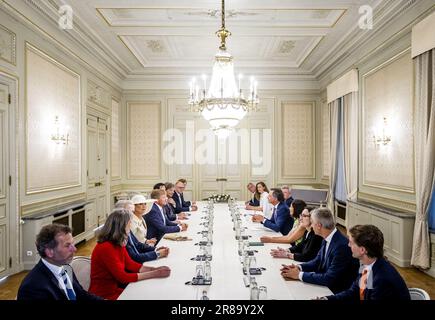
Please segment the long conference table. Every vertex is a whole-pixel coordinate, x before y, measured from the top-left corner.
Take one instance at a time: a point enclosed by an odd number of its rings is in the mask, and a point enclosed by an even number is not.
[[[198,244],[202,239],[200,232],[207,228],[202,224],[206,215],[204,210],[208,202],[198,202],[198,211],[192,213],[187,222],[189,226],[187,231],[179,233],[181,235],[189,237],[192,241],[175,241],[162,239],[158,245],[171,248],[168,257],[144,263],[148,266],[157,266],[166,265],[171,268],[171,274],[168,278],[151,279],[130,283],[119,297],[120,300],[196,300],[200,299],[205,289],[210,300],[250,300],[250,288],[245,286],[241,258],[238,253],[238,242],[235,238],[231,214],[227,203],[214,203],[213,238],[211,268],[212,284],[207,286],[201,285],[186,285],[185,283],[192,280],[196,272],[196,266],[204,262],[190,260],[198,254],[201,248]],[[260,275],[255,276],[258,286],[267,286],[267,299],[284,300],[304,300],[333,294],[327,287],[309,284],[298,281],[285,281],[281,276],[279,271],[282,264],[298,263],[293,260],[274,258],[270,254],[270,250],[278,246],[285,247],[289,245],[267,243],[262,246],[250,247],[250,250],[259,251],[255,255],[258,267],[267,269]],[[250,235],[249,242],[258,242],[262,235],[279,236],[280,234],[251,221],[252,211],[245,210],[241,201],[238,205],[242,218],[243,226],[247,228],[245,234]]]

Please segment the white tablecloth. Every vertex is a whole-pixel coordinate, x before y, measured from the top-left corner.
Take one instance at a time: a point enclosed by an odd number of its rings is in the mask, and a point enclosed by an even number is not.
[[[199,253],[199,245],[194,245],[202,239],[202,235],[197,233],[205,229],[202,217],[206,216],[204,210],[206,203],[198,202],[199,210],[192,213],[188,221],[189,227],[187,231],[180,234],[190,237],[193,241],[173,241],[162,239],[158,246],[164,245],[170,248],[169,257],[145,263],[149,266],[157,266],[166,265],[171,268],[171,275],[167,278],[145,280],[129,284],[118,299],[127,300],[198,300],[201,296],[204,289],[211,300],[246,300],[250,298],[250,289],[244,285],[242,267],[238,251],[238,243],[236,239],[228,204],[214,204],[213,239],[211,268],[213,283],[209,286],[198,286],[186,285],[185,282],[192,280],[195,274],[196,265],[202,263],[190,260]],[[266,244],[262,246],[257,246],[249,248],[259,252],[255,254],[257,262],[257,266],[266,268],[262,275],[256,275],[257,286],[267,286],[267,299],[293,300],[298,299],[310,299],[319,296],[331,295],[331,291],[326,287],[308,284],[297,281],[286,281],[281,277],[279,269],[283,263],[289,264],[295,261],[287,259],[278,259],[270,257],[270,248],[276,248],[278,244]],[[245,234],[251,235],[250,241],[258,241],[262,235],[278,236],[280,234],[264,227],[260,224],[251,222],[249,212],[241,208],[243,224],[247,227]],[[287,246],[280,244],[281,247]]]

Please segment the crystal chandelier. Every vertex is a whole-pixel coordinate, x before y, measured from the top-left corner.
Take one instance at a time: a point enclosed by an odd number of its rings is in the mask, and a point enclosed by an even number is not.
[[[238,75],[238,85],[237,87],[234,74],[233,57],[226,50],[226,40],[231,34],[225,27],[225,5],[224,0],[222,0],[222,28],[215,33],[221,40],[219,51],[215,56],[215,60],[210,85],[207,91],[207,77],[203,74],[203,87],[201,90],[195,78],[190,83],[189,105],[193,111],[201,113],[205,120],[207,120],[216,134],[220,138],[225,138],[230,135],[231,131],[244,117],[248,111],[255,110],[259,101],[257,93],[257,83],[252,76],[250,79],[250,88],[248,96],[245,98],[241,88],[242,75]]]

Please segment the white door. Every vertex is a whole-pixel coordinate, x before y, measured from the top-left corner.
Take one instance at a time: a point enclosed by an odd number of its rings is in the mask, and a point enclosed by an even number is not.
[[[10,252],[9,233],[10,222],[9,191],[10,184],[9,161],[9,128],[8,124],[9,118],[9,114],[8,110],[9,106],[9,87],[0,83],[0,278],[7,275],[12,263]]]
[[[88,115],[87,118],[87,177],[87,199],[92,202],[88,206],[86,221],[88,228],[95,228],[103,224],[108,214],[109,207],[108,205],[110,188],[108,174],[108,140],[108,133],[107,120],[93,115]]]

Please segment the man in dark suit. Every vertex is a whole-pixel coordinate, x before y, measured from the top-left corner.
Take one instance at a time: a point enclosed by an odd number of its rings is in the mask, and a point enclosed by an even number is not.
[[[259,200],[255,198],[256,188],[255,183],[254,185],[251,181],[249,184],[248,182],[247,188],[251,195],[251,199],[245,202],[245,205],[254,206],[260,206],[260,204]]]
[[[41,258],[37,265],[32,269],[22,282],[18,291],[17,300],[101,300],[102,299],[85,291],[79,283],[72,269],[69,265],[71,262],[76,251],[71,229],[67,226],[58,224],[51,224],[43,227],[37,236],[36,243],[37,250]]]
[[[143,263],[147,261],[151,261],[160,258],[167,257],[169,253],[169,247],[160,247],[156,249],[152,246],[148,245],[149,244],[139,242],[131,231],[128,236],[128,240],[126,246],[127,251],[130,257],[135,261],[139,263]]]
[[[147,238],[156,238],[158,242],[163,237],[165,233],[174,233],[187,230],[187,224],[183,223],[179,224],[169,221],[166,217],[163,208],[167,203],[167,199],[166,192],[162,190],[153,190],[151,194],[151,198],[156,200],[154,203],[150,212],[145,215],[144,218],[148,227],[147,234]]]
[[[286,236],[293,227],[294,219],[290,215],[289,207],[286,205],[282,191],[279,189],[273,188],[268,196],[268,202],[274,206],[272,215],[270,219],[265,218],[263,215],[259,215],[257,214],[253,215],[252,220],[254,222],[258,222],[262,223],[265,227],[269,228]]]
[[[185,181],[184,179],[180,179],[176,182],[175,187],[175,191],[173,195],[173,198],[176,204],[175,211],[177,214],[183,212],[195,211],[198,209],[195,203],[191,203],[190,201],[185,201],[184,198],[183,194],[185,187]]]
[[[289,209],[294,199],[293,198],[291,195],[291,191],[289,187],[287,186],[282,186],[281,189],[283,193],[285,201]]]
[[[175,186],[174,184],[170,182],[166,182],[165,184],[167,199],[168,197],[168,202],[166,206],[164,207],[164,211],[168,220],[173,221],[179,224],[181,220],[186,220],[188,219],[187,214],[186,212],[181,212],[177,214],[175,210],[176,206],[176,202],[174,201],[173,197],[175,190]]]
[[[313,211],[311,215],[313,231],[324,239],[318,254],[314,259],[298,266],[294,264],[282,267],[281,272],[282,276],[287,280],[300,280],[309,283],[326,286],[334,293],[340,292],[348,288],[358,275],[358,269],[359,265],[358,261],[352,257],[352,253],[349,247],[347,238],[340,233],[336,228],[333,216],[330,210],[326,208],[318,208]]]
[[[409,291],[403,279],[397,271],[389,262],[384,259],[383,252],[384,240],[382,232],[375,225],[356,225],[349,230],[349,245],[351,249],[353,257],[359,259],[361,266],[359,275],[350,288],[337,294],[325,297],[329,300],[410,300],[410,296]]]

